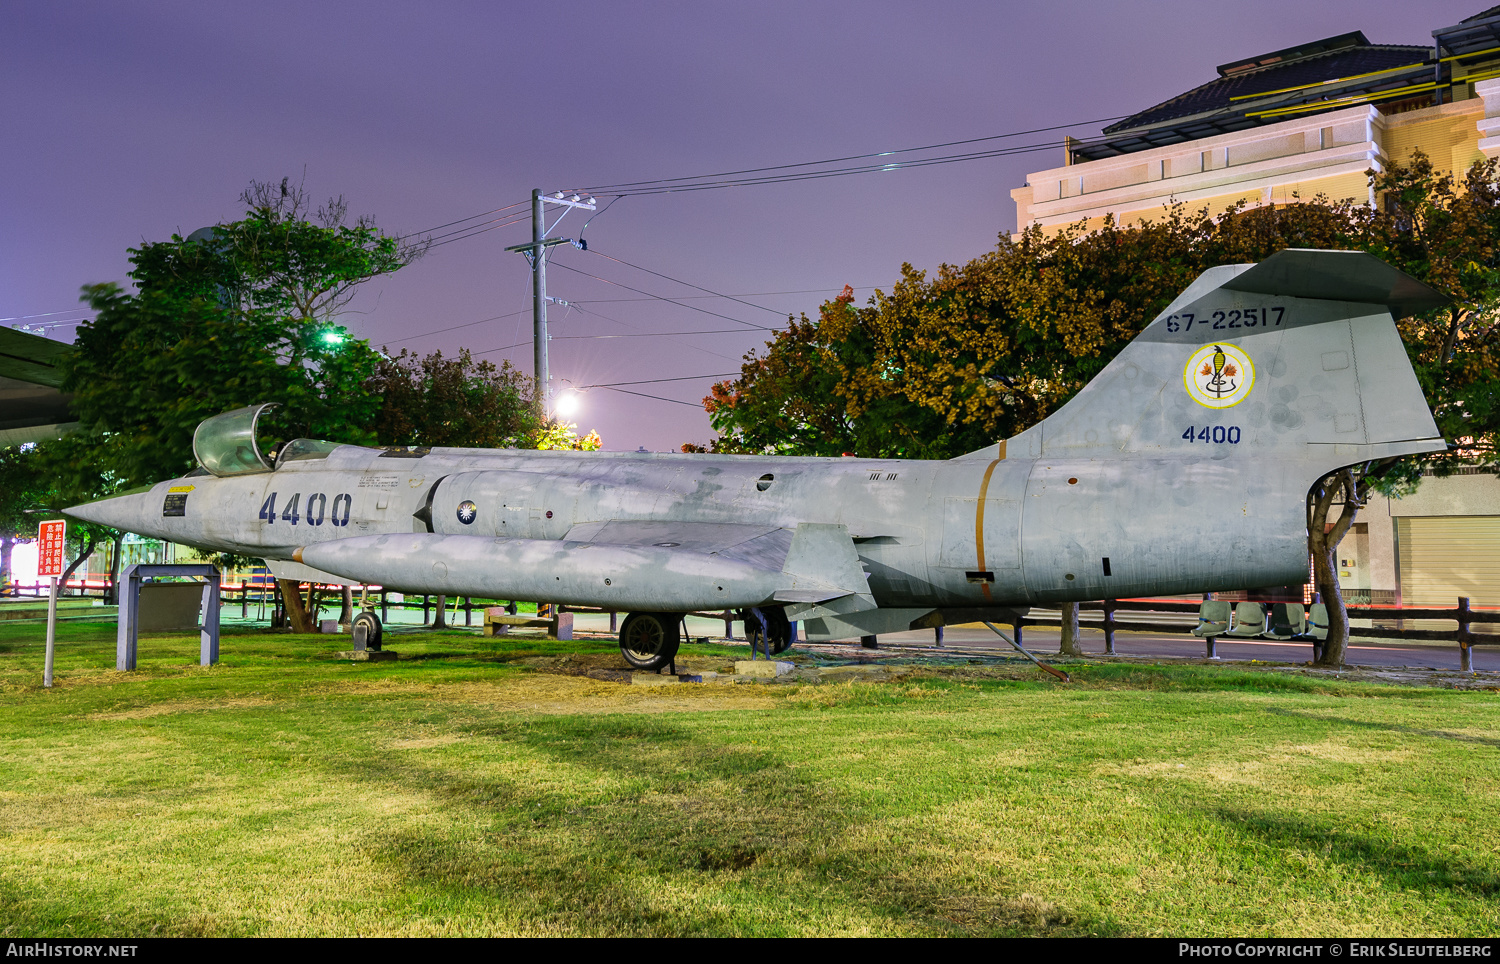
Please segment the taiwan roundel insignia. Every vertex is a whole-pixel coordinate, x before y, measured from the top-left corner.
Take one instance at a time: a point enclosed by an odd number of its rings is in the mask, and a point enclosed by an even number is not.
[[[1184,384],[1189,395],[1201,405],[1215,409],[1227,408],[1239,403],[1251,392],[1255,378],[1254,366],[1248,355],[1237,346],[1212,344],[1200,349],[1191,356],[1184,369]]]
[[[466,500],[459,505],[457,511],[457,517],[460,522],[465,525],[469,525],[473,523],[477,516],[477,505],[472,501]]]

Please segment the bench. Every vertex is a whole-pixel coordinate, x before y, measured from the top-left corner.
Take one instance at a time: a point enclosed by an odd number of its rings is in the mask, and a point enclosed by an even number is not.
[[[517,615],[511,615],[505,607],[487,607],[484,611],[484,636],[501,635],[500,627],[544,628],[548,638],[559,640],[573,640],[573,613],[560,613],[552,618]]]

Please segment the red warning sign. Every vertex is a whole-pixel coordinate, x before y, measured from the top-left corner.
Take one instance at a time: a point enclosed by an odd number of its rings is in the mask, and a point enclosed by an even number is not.
[[[40,522],[39,529],[38,575],[42,577],[57,577],[63,574],[65,567],[65,519]]]

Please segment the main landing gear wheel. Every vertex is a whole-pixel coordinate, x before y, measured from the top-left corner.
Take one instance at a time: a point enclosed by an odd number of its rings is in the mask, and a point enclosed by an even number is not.
[[[631,666],[641,670],[656,670],[669,664],[677,653],[680,643],[679,627],[682,619],[681,614],[667,613],[630,613],[624,621],[619,632],[619,643],[622,655]]]
[[[366,610],[356,615],[351,623],[351,632],[362,625],[366,627],[367,633],[366,646],[369,651],[381,651],[383,628],[380,618],[373,612]]]
[[[778,655],[790,648],[792,640],[792,629],[790,621],[781,607],[769,607],[759,611],[765,616],[770,655]],[[752,650],[758,649],[765,650],[761,645],[760,636],[761,629],[759,621],[752,610],[746,610],[743,614],[746,638],[751,644]]]

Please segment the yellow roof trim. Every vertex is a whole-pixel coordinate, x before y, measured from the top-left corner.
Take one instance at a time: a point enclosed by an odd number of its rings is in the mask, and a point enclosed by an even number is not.
[[[1259,117],[1282,116],[1341,106],[1351,106],[1410,93],[1416,93],[1437,88],[1439,84],[1431,82],[1384,91],[1374,92],[1286,107],[1275,108],[1253,112],[1247,112],[1246,116]]]
[[[1233,96],[1229,98],[1230,102],[1241,100],[1272,96],[1278,94],[1310,89],[1403,71],[1423,66],[1428,62],[1424,61],[1401,66],[1308,84],[1301,85],[1251,94]]]

